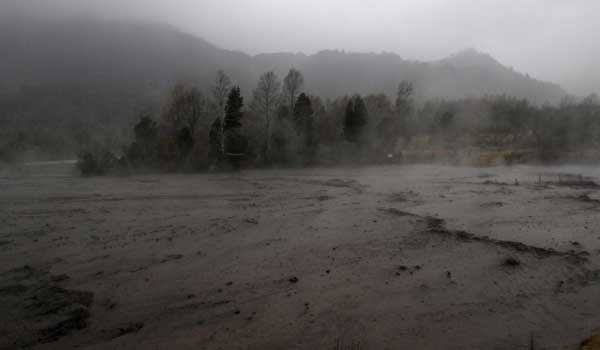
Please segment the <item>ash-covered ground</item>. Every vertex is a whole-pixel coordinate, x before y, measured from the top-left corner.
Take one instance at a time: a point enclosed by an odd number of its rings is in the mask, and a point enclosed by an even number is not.
[[[85,178],[75,176],[72,164],[38,164],[0,172],[0,349],[428,349],[595,349],[600,333],[600,190],[600,167],[517,167],[475,168],[428,165],[242,171],[238,173]]]

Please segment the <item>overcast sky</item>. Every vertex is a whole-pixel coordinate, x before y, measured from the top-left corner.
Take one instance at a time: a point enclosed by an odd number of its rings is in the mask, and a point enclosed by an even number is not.
[[[324,49],[342,49],[350,51],[395,52],[407,59],[430,60],[438,59],[465,48],[474,48],[490,54],[506,65],[541,79],[559,83],[571,92],[582,94],[591,91],[600,92],[600,0],[305,0],[301,1],[289,0],[0,0],[17,3],[43,13],[93,14],[111,18],[131,17],[164,21],[204,38],[223,48],[240,50],[253,54],[264,52],[287,51],[311,53]]]

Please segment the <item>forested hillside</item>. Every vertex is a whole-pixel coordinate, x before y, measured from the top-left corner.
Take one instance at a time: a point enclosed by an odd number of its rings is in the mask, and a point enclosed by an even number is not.
[[[422,101],[434,98],[453,99],[503,94],[527,99],[534,103],[557,103],[566,92],[555,85],[535,80],[506,68],[489,56],[473,50],[464,51],[446,59],[427,63],[406,60],[395,54],[350,53],[339,51],[323,51],[313,55],[281,53],[252,56],[239,52],[224,50],[202,39],[182,32],[171,26],[156,23],[73,19],[53,19],[8,15],[0,16],[0,45],[3,49],[0,64],[0,119],[4,143],[11,142],[11,148],[40,150],[52,154],[66,154],[79,149],[90,137],[90,130],[106,137],[117,137],[134,122],[134,116],[142,112],[157,112],[160,101],[177,82],[191,83],[203,90],[210,88],[217,70],[223,69],[248,97],[260,75],[271,70],[282,77],[292,66],[304,73],[307,92],[328,99],[354,94],[383,93],[393,97],[399,81],[410,81],[413,85],[415,98]]]

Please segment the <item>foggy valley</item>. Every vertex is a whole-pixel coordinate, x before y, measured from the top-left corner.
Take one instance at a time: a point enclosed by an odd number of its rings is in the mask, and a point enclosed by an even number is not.
[[[405,349],[600,349],[600,89],[597,3],[585,0],[568,2],[527,0],[518,6],[494,0],[472,1],[308,0],[302,4],[261,0],[249,1],[51,0],[8,0],[0,4],[0,318],[0,349],[321,349],[344,350]]]

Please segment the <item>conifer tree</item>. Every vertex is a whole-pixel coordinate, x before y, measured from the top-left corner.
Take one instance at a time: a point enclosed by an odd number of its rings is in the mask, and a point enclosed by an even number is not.
[[[224,128],[224,132],[227,133],[227,132],[241,127],[241,123],[243,102],[243,98],[241,95],[240,88],[236,86],[232,88],[228,96],[227,103],[225,109]]]
[[[367,123],[367,110],[364,101],[359,95],[356,95],[351,98],[347,105],[344,123],[344,135],[347,141],[357,143],[361,141],[364,129]]]
[[[313,115],[313,111],[310,99],[306,94],[302,93],[298,98],[294,106],[293,114],[294,116],[294,122],[296,129],[297,133],[304,133],[306,128],[306,123],[307,119]]]

